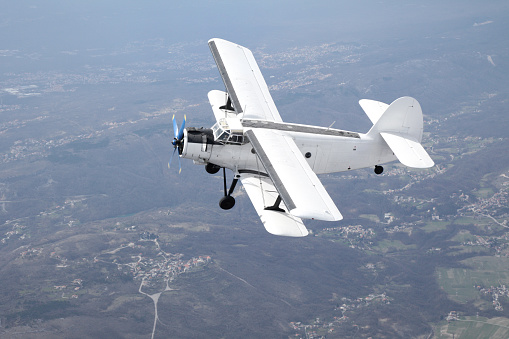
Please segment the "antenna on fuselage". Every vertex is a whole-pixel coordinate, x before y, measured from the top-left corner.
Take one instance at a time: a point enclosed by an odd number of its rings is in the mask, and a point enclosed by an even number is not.
[[[333,121],[329,127],[328,126],[327,130],[331,128],[336,122],[337,121]]]

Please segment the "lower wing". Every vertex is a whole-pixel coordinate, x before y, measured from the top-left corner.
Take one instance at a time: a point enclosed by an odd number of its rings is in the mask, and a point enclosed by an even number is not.
[[[260,218],[266,230],[270,233],[275,235],[295,237],[303,237],[308,235],[308,231],[301,219],[288,213],[287,209],[283,202],[276,203],[279,195],[270,178],[262,175],[242,173],[240,179]],[[274,208],[280,208],[277,210]]]
[[[255,128],[249,130],[245,133],[254,149],[259,160],[266,171],[280,197],[288,209],[287,211],[294,216],[301,218],[314,219],[328,221],[342,220],[342,216],[322,184],[307,162],[292,138],[278,131],[260,128]]]

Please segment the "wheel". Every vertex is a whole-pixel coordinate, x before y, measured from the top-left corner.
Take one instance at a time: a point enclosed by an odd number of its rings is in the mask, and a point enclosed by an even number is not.
[[[227,210],[231,209],[235,204],[235,199],[231,196],[225,196],[219,200],[219,205],[222,209]]]
[[[383,167],[378,165],[376,165],[374,169],[374,172],[378,175],[383,173]]]
[[[207,165],[205,167],[206,171],[210,174],[214,174],[218,172],[219,171],[221,167],[211,163],[207,163]]]

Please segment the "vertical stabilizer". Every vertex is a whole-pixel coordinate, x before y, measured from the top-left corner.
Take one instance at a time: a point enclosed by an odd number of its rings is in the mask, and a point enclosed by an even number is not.
[[[392,132],[409,137],[419,142],[422,140],[423,126],[423,118],[421,106],[416,99],[409,97],[401,97],[390,104],[368,133],[368,135],[373,135],[381,132],[392,133]]]
[[[420,143],[422,139],[423,129],[423,118],[421,106],[416,99],[409,97],[403,97],[394,101],[379,118],[367,134],[368,137],[377,138],[379,134],[394,153],[400,162],[407,166],[417,168],[427,168],[432,167],[434,163]]]

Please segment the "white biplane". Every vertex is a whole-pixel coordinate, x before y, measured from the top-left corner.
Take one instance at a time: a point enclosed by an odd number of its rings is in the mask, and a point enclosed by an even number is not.
[[[374,125],[366,134],[336,129],[283,122],[271,96],[260,70],[250,50],[234,43],[220,39],[210,39],[209,46],[226,87],[226,92],[217,90],[209,92],[208,97],[217,122],[210,129],[200,128],[185,128],[185,120],[179,129],[173,116],[174,139],[172,143],[180,157],[191,159],[197,164],[205,165],[206,171],[213,174],[223,168],[224,194],[219,204],[222,209],[231,209],[235,203],[232,193],[239,179],[245,189],[267,231],[271,234],[296,237],[308,235],[308,231],[301,219],[337,221],[343,218],[335,204],[318,178],[317,174],[347,171],[374,166],[375,173],[380,174],[383,170],[382,164],[398,160],[406,166],[416,168],[429,168],[435,164],[420,143],[423,132],[423,115],[418,101],[410,97],[399,98],[389,105],[377,101],[362,99],[359,103]],[[225,167],[233,171],[233,181],[227,190]]]

